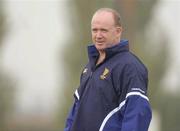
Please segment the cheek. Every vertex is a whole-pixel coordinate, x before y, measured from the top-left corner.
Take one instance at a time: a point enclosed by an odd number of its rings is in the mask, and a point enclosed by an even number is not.
[[[116,34],[110,33],[110,34],[106,34],[106,36],[105,36],[107,40],[111,42],[115,37],[114,35]]]
[[[91,34],[92,40],[95,40],[95,35],[93,34]]]
[[[113,32],[111,37],[113,40],[117,38],[117,36],[118,36],[116,32]]]

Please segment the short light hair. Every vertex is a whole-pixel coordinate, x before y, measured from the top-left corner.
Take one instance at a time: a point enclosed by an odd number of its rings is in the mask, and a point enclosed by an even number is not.
[[[94,14],[105,11],[108,12],[112,13],[114,18],[115,26],[117,26],[121,27],[122,26],[121,17],[119,13],[115,10],[110,8],[101,8],[97,10]]]

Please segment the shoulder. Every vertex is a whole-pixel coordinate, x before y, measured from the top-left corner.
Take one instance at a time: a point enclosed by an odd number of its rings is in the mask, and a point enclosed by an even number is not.
[[[147,76],[148,71],[147,67],[145,65],[137,56],[130,52],[125,52],[122,54],[118,55],[116,59],[117,59],[117,64],[115,70],[115,72],[118,72],[118,70],[122,72],[124,71],[137,72],[144,74],[146,74]]]

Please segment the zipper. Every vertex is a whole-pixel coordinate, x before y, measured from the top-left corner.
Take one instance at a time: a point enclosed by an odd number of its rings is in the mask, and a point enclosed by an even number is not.
[[[84,85],[82,85],[83,87],[83,91],[82,89],[81,96],[80,95],[81,99],[84,95],[88,87],[87,87],[90,83],[93,75],[93,71],[91,71],[89,76]]]

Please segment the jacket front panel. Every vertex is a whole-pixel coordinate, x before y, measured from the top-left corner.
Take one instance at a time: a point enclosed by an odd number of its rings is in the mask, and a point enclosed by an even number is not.
[[[110,64],[108,64],[110,62],[105,63],[100,66],[94,71],[92,71],[90,67],[88,69],[88,65],[86,69],[91,70],[88,72],[83,74],[82,79],[80,86],[78,90],[79,94],[80,94],[79,107],[75,121],[74,125],[78,124],[78,121],[82,131],[83,127],[84,129],[83,131],[89,130],[87,131],[93,130],[95,131],[99,129],[102,122],[106,115],[113,109],[118,106],[118,98],[114,88],[113,85],[111,77],[111,72],[112,68]],[[103,74],[106,69],[108,70],[108,73],[104,75]],[[81,130],[79,129],[74,129],[77,127],[72,127],[73,130]]]

